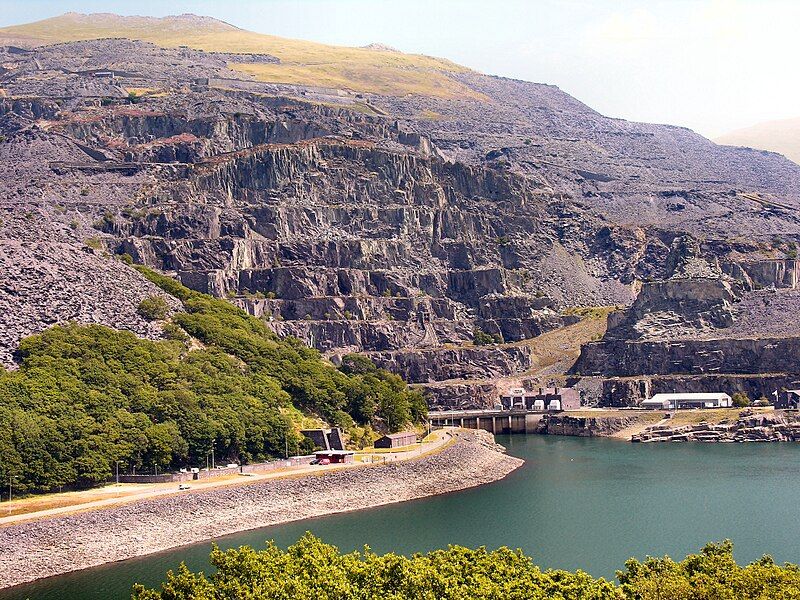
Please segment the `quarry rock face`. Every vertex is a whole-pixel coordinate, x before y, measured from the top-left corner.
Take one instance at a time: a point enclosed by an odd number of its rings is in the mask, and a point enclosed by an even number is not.
[[[611,318],[605,339],[587,345],[572,374],[616,378],[668,375],[742,374],[749,368],[785,370],[782,353],[796,351],[791,320],[799,273],[791,245],[800,238],[800,168],[777,155],[717,146],[686,129],[609,120],[554,87],[468,73],[455,76],[478,95],[474,98],[398,97],[259,82],[227,67],[231,63],[276,63],[274,57],[169,49],[131,40],[98,40],[44,46],[28,51],[0,50],[0,162],[5,176],[0,181],[0,303],[3,309],[0,360],[9,367],[20,338],[63,321],[98,322],[158,338],[158,328],[141,320],[134,310],[143,297],[157,292],[117,255],[171,274],[193,289],[229,299],[282,335],[293,335],[335,360],[348,352],[366,352],[376,363],[427,389],[434,406],[466,408],[493,404],[499,378],[523,376],[538,364],[528,341],[578,321],[570,307],[631,306]],[[128,90],[148,88],[161,93],[131,97]],[[631,403],[620,390],[608,403]],[[476,335],[493,343],[475,345]],[[765,337],[747,341],[749,331]]]

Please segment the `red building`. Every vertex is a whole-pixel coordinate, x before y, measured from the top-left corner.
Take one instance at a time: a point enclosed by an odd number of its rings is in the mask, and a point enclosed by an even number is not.
[[[354,452],[346,450],[322,450],[314,453],[317,460],[321,460],[325,459],[329,460],[331,464],[338,463],[354,463]]]

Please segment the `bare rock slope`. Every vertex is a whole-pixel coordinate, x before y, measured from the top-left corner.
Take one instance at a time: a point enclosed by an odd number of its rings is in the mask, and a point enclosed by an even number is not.
[[[264,69],[234,67],[243,64],[279,67],[282,59],[265,52],[234,54],[124,39],[91,39],[93,17],[71,16],[87,40],[0,50],[0,163],[6,176],[0,181],[0,248],[4,264],[18,264],[0,275],[0,302],[9,309],[0,358],[8,365],[20,337],[66,319],[96,321],[157,336],[130,311],[151,288],[113,255],[128,253],[138,262],[172,273],[190,287],[229,298],[282,333],[295,335],[334,358],[348,351],[369,351],[376,361],[451,399],[453,391],[435,382],[493,381],[525,372],[530,366],[524,341],[575,321],[563,311],[572,306],[630,304],[643,282],[674,278],[669,260],[676,239],[703,236],[702,256],[753,291],[773,280],[790,281],[792,245],[800,238],[800,167],[775,154],[718,146],[686,129],[608,119],[554,87],[486,76],[436,62],[436,74],[469,94],[408,94],[262,81]],[[666,330],[673,311],[644,310],[640,331]],[[712,307],[680,330],[714,329],[723,313]],[[743,328],[765,307],[749,295],[738,303]],[[472,345],[477,330],[511,345],[497,352]],[[59,284],[37,288],[46,269]],[[222,36],[231,26],[197,22]],[[112,18],[104,15],[95,31],[108,32]],[[687,300],[679,311],[693,312],[696,302]],[[129,22],[125,32],[142,31],[141,24]],[[477,402],[490,401],[483,383]],[[155,20],[148,28],[176,25]],[[391,52],[393,61],[409,57]]]

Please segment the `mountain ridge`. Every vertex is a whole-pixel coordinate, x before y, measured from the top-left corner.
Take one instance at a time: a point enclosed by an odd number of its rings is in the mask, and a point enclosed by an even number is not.
[[[388,52],[383,49],[336,46],[251,32],[212,18],[188,14],[179,16],[159,17],[118,16],[112,13],[68,13],[32,23],[0,28],[0,39],[26,39],[44,44],[119,37],[150,42],[166,47],[188,46],[205,51],[266,54],[278,57],[280,64],[238,66],[259,81],[291,84],[341,86],[364,92],[376,91],[398,95],[409,93],[427,93],[444,97],[475,96],[475,92],[451,78],[449,74],[470,72],[467,68],[447,60],[423,55]],[[205,27],[198,30],[196,26],[198,18]],[[174,22],[186,27],[170,28]]]
[[[567,370],[538,373],[532,338],[574,322],[586,307],[629,305],[647,282],[670,280],[678,252],[693,252],[691,262],[709,262],[698,276],[741,280],[740,306],[752,307],[758,324],[771,319],[752,292],[771,286],[794,286],[800,229],[800,166],[772,153],[717,145],[685,128],[607,118],[556,87],[466,71],[441,73],[417,61],[400,94],[395,81],[381,82],[374,73],[393,79],[392,66],[418,57],[314,45],[266,46],[259,35],[261,53],[244,55],[214,38],[200,51],[190,38],[161,33],[162,43],[114,38],[53,43],[27,52],[1,49],[0,164],[6,176],[0,181],[0,259],[19,266],[0,289],[0,312],[8,321],[2,356],[11,357],[20,338],[67,319],[112,325],[127,291],[117,283],[137,274],[114,254],[170,274],[192,289],[232,300],[281,335],[293,335],[335,361],[347,352],[367,352],[376,363],[429,390],[434,406],[491,405],[499,386],[525,376],[536,380],[532,386],[566,383]],[[687,316],[680,306],[640,303],[620,333],[643,330],[658,338],[670,323]],[[359,65],[366,92],[332,81]],[[287,69],[297,81],[259,81],[259,71]],[[700,325],[710,335],[723,335],[705,322],[690,319],[679,327],[690,337]],[[738,318],[721,300],[709,300],[705,313]],[[714,295],[719,286],[685,285],[687,295]],[[442,78],[470,94],[432,93]],[[782,293],[779,305],[790,311],[798,299]],[[585,392],[595,398],[603,393],[587,382]],[[62,263],[81,276],[61,275]],[[481,346],[487,339],[504,343],[496,348]],[[135,312],[125,326],[140,328]],[[130,286],[139,301],[146,288]]]
[[[778,153],[800,165],[800,117],[794,118],[767,121],[732,131],[713,139],[718,144],[748,147]]]

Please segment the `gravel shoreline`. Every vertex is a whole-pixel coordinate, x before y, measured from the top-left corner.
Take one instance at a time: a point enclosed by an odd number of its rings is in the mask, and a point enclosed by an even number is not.
[[[0,564],[0,589],[43,578],[148,554],[198,542],[241,531],[329,514],[372,507],[466,489],[501,479],[523,464],[523,460],[504,454],[487,431],[459,431],[454,433],[455,442],[436,453],[416,459],[372,467],[338,471],[300,478],[280,479],[146,500],[126,505],[36,521],[0,528],[0,546],[2,553]]]

